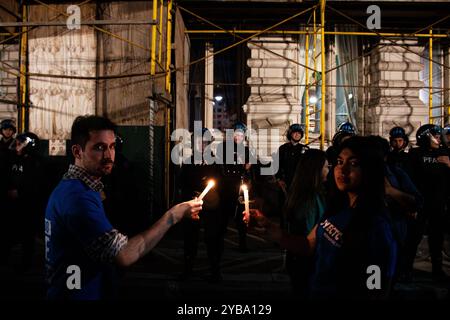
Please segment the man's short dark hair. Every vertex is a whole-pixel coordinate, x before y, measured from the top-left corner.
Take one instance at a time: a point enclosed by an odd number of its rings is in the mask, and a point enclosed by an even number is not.
[[[72,145],[80,145],[84,149],[88,140],[90,139],[90,132],[94,131],[109,130],[113,131],[116,135],[117,131],[117,126],[110,120],[104,117],[92,115],[86,115],[84,116],[78,116],[74,121],[72,125],[71,132],[71,139]]]

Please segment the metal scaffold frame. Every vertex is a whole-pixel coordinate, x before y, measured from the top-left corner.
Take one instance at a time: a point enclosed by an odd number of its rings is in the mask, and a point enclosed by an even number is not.
[[[325,120],[326,98],[326,78],[325,49],[325,10],[326,0],[321,0],[320,4],[321,22],[321,72],[322,76],[321,79],[321,101],[320,124],[320,149],[323,150],[325,146]]]
[[[429,38],[430,51],[428,60],[430,66],[434,63],[444,65],[436,61],[433,61],[432,54],[433,39],[440,38],[449,38],[449,34],[437,34],[432,32],[432,26],[426,27],[412,33],[390,33],[373,31],[363,32],[325,31],[325,9],[331,7],[326,5],[326,0],[320,0],[318,4],[264,30],[225,30],[203,18],[201,18],[219,30],[186,30],[186,34],[211,33],[228,33],[238,37],[239,34],[253,34],[249,37],[245,38],[240,37],[241,41],[214,53],[213,55],[219,54],[237,45],[248,41],[255,37],[265,33],[290,35],[291,34],[305,35],[317,37],[315,14],[315,9],[320,6],[321,22],[319,26],[321,35],[321,50],[325,51],[325,35],[375,36],[383,38],[390,37],[404,37]],[[163,76],[166,80],[166,91],[170,93],[170,77],[172,72],[187,68],[196,63],[203,61],[208,57],[201,58],[186,65],[181,68],[170,70],[170,54],[167,54],[166,65],[162,66],[162,40],[156,49],[157,35],[162,39],[163,1],[153,0],[153,21],[132,20],[128,21],[116,20],[102,20],[84,21],[82,25],[89,25],[99,31],[137,47],[151,52],[151,69],[149,74],[153,79]],[[152,47],[148,49],[142,46],[99,27],[96,25],[121,25],[133,25],[148,24],[152,25]],[[20,22],[0,22],[0,26],[15,26],[23,28],[20,33],[15,33],[10,37],[0,42],[1,44],[17,37],[26,38],[27,33],[37,27],[66,24],[63,22],[54,22],[60,15],[68,17],[67,13],[59,11],[39,0],[33,1],[59,13],[47,22],[32,22],[24,20]],[[305,13],[313,8],[314,20],[312,32],[309,28],[305,31],[295,30],[274,30],[274,28],[291,19]],[[18,70],[18,77],[53,77],[97,80],[148,75],[144,73],[101,77],[83,77],[43,74],[29,74],[25,66]],[[171,33],[171,7],[167,12],[167,34]],[[430,79],[429,90],[429,110],[433,109],[431,104],[433,91],[432,84],[432,79]],[[318,70],[315,64],[314,70],[294,60],[294,62],[314,72]],[[168,41],[166,53],[171,51],[170,41]],[[79,4],[81,6],[91,2],[87,0]],[[167,7],[172,6],[173,1],[167,1]],[[322,71],[322,77],[332,70]],[[427,28],[430,33],[419,33]],[[191,14],[195,14],[184,8],[178,7]],[[156,72],[156,65],[160,67],[161,72]],[[322,86],[326,88],[326,81],[322,81]],[[0,69],[6,72],[12,72],[1,67]],[[22,98],[18,105],[23,104]],[[20,41],[25,45],[26,41]],[[158,59],[155,58],[158,51]],[[313,59],[317,58],[314,53]],[[437,23],[445,19],[440,19]]]
[[[170,62],[165,67],[162,63],[163,54],[162,49],[162,21],[158,21],[158,14],[156,18],[150,21],[138,20],[97,20],[81,21],[80,24],[90,26],[96,30],[136,47],[147,51],[151,53],[151,69],[150,73],[122,74],[100,77],[102,76],[94,77],[72,76],[49,74],[33,73],[29,73],[25,63],[19,68],[15,68],[0,60],[0,64],[6,65],[8,68],[0,67],[0,70],[18,77],[23,77],[28,80],[32,77],[65,78],[69,79],[100,80],[142,76],[149,76],[153,79],[163,76],[166,79],[166,88],[170,87],[167,84],[170,83],[170,76],[171,70],[168,69]],[[62,22],[54,21],[62,16],[68,18],[69,14],[61,11],[39,0],[31,0],[49,9],[49,11],[56,11],[58,14],[50,19],[46,22],[35,22],[27,21],[26,16],[22,12],[17,15],[22,18],[22,22],[0,22],[0,27],[13,26],[21,28],[21,33],[9,33],[0,35],[12,35],[0,41],[0,45],[5,44],[16,38],[20,38],[21,53],[26,47],[27,41],[28,33],[36,28],[48,26],[67,26],[67,21]],[[118,35],[98,26],[99,25],[151,25],[156,30],[158,30],[159,38],[159,42],[158,59],[156,59],[156,45],[151,48],[147,48],[139,44]],[[166,28],[171,30],[171,23],[173,23],[171,18],[172,0],[167,0],[169,8],[167,13],[170,18],[167,22]],[[164,53],[169,57],[171,48],[171,41],[168,40],[167,49]],[[164,0],[160,0],[159,16],[162,17],[163,13],[163,4]],[[78,4],[80,8],[93,0],[86,0]],[[28,3],[20,8],[21,12],[31,5]],[[16,104],[20,107],[23,102],[19,98]],[[160,67],[160,71],[156,72],[155,64]],[[152,36],[155,42],[157,37],[152,32]],[[152,0],[156,5],[159,0]],[[166,34],[171,37],[171,31]]]
[[[186,34],[226,33],[232,35],[239,40],[227,47],[213,52],[212,54],[190,62],[180,68],[171,68],[171,44],[173,19],[172,14],[173,0],[152,0],[152,19],[148,21],[136,20],[93,20],[81,22],[99,31],[150,53],[150,71],[143,73],[134,73],[89,77],[62,75],[30,73],[27,67],[27,52],[28,33],[38,27],[59,25],[64,23],[56,21],[60,17],[69,17],[67,13],[58,10],[40,0],[31,0],[36,3],[58,13],[46,22],[36,22],[28,21],[25,9],[30,5],[28,0],[17,16],[21,18],[21,22],[0,22],[0,26],[12,26],[21,28],[20,32],[4,34],[11,36],[1,41],[2,45],[16,38],[20,38],[20,57],[21,63],[19,68],[15,68],[2,61],[0,70],[19,77],[19,95],[16,103],[20,112],[19,127],[22,132],[27,129],[26,113],[29,105],[28,90],[28,83],[30,79],[43,77],[94,80],[101,80],[138,77],[146,76],[155,81],[160,78],[164,78],[164,91],[170,98],[171,90],[171,76],[173,72],[182,71],[197,63],[204,61],[212,56],[217,55],[264,34],[306,35],[307,54],[305,56],[305,64],[288,58],[276,53],[272,53],[300,66],[306,68],[306,79],[304,85],[306,89],[316,84],[318,77],[316,46],[317,39],[320,31],[321,85],[320,132],[319,138],[321,150],[325,145],[326,97],[327,87],[326,78],[328,73],[350,62],[348,61],[327,71],[325,62],[326,54],[326,36],[335,35],[362,36],[376,36],[394,43],[399,40],[393,40],[389,38],[429,38],[429,53],[428,57],[417,54],[429,62],[429,114],[429,121],[433,121],[432,109],[445,107],[442,117],[449,117],[450,106],[443,106],[433,107],[433,95],[442,91],[433,91],[432,69],[434,64],[440,65],[447,69],[450,67],[433,59],[433,39],[449,38],[449,34],[445,34],[433,32],[433,27],[446,18],[442,19],[431,25],[412,33],[390,33],[371,30],[359,32],[329,31],[325,30],[326,9],[332,10],[364,28],[368,29],[350,17],[327,5],[326,0],[320,0],[312,6],[262,30],[227,30],[180,6],[177,8],[192,15],[214,27],[216,30],[185,30]],[[113,33],[101,27],[104,25],[151,25],[151,49]],[[170,130],[172,122],[172,107],[166,102],[165,115],[165,181],[166,205],[169,205],[170,169]],[[312,11],[313,22],[312,31],[309,23],[304,31],[296,30],[277,30],[276,28],[288,21],[303,15]],[[309,112],[310,104],[307,90],[305,90],[307,111],[306,132],[305,139],[309,143],[309,115],[319,113],[313,104],[313,111]],[[313,68],[309,67],[309,43],[311,35],[313,39]],[[162,46],[163,38],[164,14],[166,14],[166,47],[164,52]],[[316,11],[320,7],[320,25],[316,20]],[[93,0],[86,0],[78,4],[81,7]],[[271,51],[258,44],[254,44],[264,50]],[[314,76],[310,82],[310,70]],[[251,34],[246,37],[239,36],[245,34]],[[429,33],[421,33],[426,29]],[[332,88],[337,85],[327,85]],[[164,12],[165,3],[167,10]]]
[[[218,29],[194,30],[186,30],[186,34],[230,34],[242,40],[214,53],[214,55],[225,51],[235,46],[262,34],[302,35],[306,35],[306,43],[305,66],[296,60],[292,62],[305,68],[306,78],[305,85],[305,97],[306,101],[305,124],[306,128],[305,139],[307,144],[309,141],[309,125],[310,121],[309,117],[317,112],[314,105],[313,113],[309,111],[310,104],[309,99],[308,88],[314,84],[309,82],[309,71],[318,72],[317,67],[315,49],[318,32],[320,32],[321,38],[321,90],[320,129],[320,148],[323,149],[325,145],[326,91],[327,87],[326,80],[326,74],[350,62],[348,61],[326,71],[325,58],[326,46],[325,35],[371,36],[376,36],[396,44],[398,40],[391,40],[390,38],[429,38],[429,56],[427,57],[414,52],[408,48],[404,48],[408,51],[418,55],[429,62],[429,83],[428,87],[429,93],[428,111],[430,124],[434,118],[441,118],[441,122],[445,122],[445,117],[449,118],[450,110],[450,106],[443,106],[432,107],[433,100],[432,95],[439,92],[433,92],[432,68],[434,63],[448,69],[450,67],[433,59],[432,49],[434,39],[449,38],[450,34],[444,34],[432,33],[433,26],[450,17],[449,15],[437,21],[431,25],[412,33],[377,32],[376,30],[369,30],[365,32],[325,31],[325,10],[329,8],[365,29],[367,29],[367,27],[326,4],[326,0],[318,0],[319,3],[306,10],[270,27],[263,30],[227,30],[184,8],[179,7],[184,11],[208,23]],[[309,21],[305,30],[274,30],[275,27],[312,9],[314,18],[313,31],[309,28]],[[312,34],[314,47],[313,51],[314,69],[309,68],[309,38]],[[437,117],[432,117],[432,110],[437,108],[448,108]],[[320,20],[319,31],[316,30],[316,8],[320,6]],[[250,34],[252,35],[244,39],[239,34]],[[203,58],[193,62],[195,63],[205,60]],[[429,30],[429,33],[420,33],[425,30]],[[282,57],[290,61],[290,58]],[[340,87],[336,85],[333,87]]]
[[[20,119],[18,127],[18,131],[21,133],[26,131],[27,123],[27,108],[29,100],[28,91],[28,87],[29,81],[26,75],[28,68],[28,26],[22,26],[22,29],[20,43],[20,53],[19,60],[20,68],[19,91],[19,98],[20,104],[19,115]],[[22,20],[23,24],[27,22],[28,12],[28,8],[26,3],[21,2]]]
[[[46,78],[74,79],[91,80],[104,80],[147,76],[154,82],[160,78],[164,78],[164,84],[162,88],[166,97],[170,97],[171,89],[171,74],[178,70],[171,70],[172,31],[173,17],[172,19],[173,0],[152,0],[152,20],[92,20],[80,21],[80,25],[87,25],[97,31],[127,43],[132,46],[142,49],[150,53],[150,69],[148,73],[117,74],[118,75],[88,77],[84,76],[57,75],[53,74],[30,73],[28,69],[28,33],[36,28],[52,26],[67,26],[67,21],[56,21],[59,17],[68,18],[68,14],[39,0],[32,0],[35,5],[42,5],[50,11],[56,11],[57,15],[44,22],[38,22],[28,21],[28,11],[30,4],[28,0],[23,0],[19,13],[14,15],[22,20],[18,22],[0,22],[0,27],[14,27],[21,28],[21,32],[17,33],[11,32],[0,34],[0,36],[10,36],[0,41],[0,45],[8,43],[12,40],[19,38],[20,55],[19,53],[20,66],[16,68],[0,60],[0,70],[19,78],[18,99],[13,101],[2,99],[2,103],[16,104],[18,109],[18,124],[19,133],[28,130],[27,116],[29,104],[28,84],[30,79],[45,77]],[[100,27],[110,25],[151,25],[151,49]],[[165,187],[166,205],[169,206],[170,170],[170,150],[171,106],[171,101],[164,98],[165,107],[165,158],[164,162],[165,172]],[[86,0],[78,4],[80,8],[93,0]],[[166,47],[164,52],[162,46],[165,35]],[[7,10],[1,6],[0,10]],[[167,18],[163,19],[165,14]]]

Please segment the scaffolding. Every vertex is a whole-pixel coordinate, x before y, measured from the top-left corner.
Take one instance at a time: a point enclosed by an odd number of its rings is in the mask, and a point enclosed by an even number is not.
[[[295,63],[305,68],[305,109],[305,140],[308,145],[310,138],[310,116],[320,112],[320,132],[319,137],[321,150],[325,145],[325,129],[327,88],[326,77],[328,73],[350,62],[347,62],[326,71],[325,57],[326,47],[326,36],[335,35],[360,36],[374,36],[382,39],[386,39],[394,45],[399,40],[392,40],[389,38],[428,38],[429,42],[429,57],[425,57],[419,54],[418,55],[427,60],[429,64],[429,83],[427,88],[429,97],[428,106],[428,120],[431,124],[435,118],[439,118],[443,126],[446,117],[449,122],[450,106],[433,106],[433,94],[438,93],[433,91],[433,64],[437,64],[442,66],[447,69],[450,67],[433,59],[433,39],[446,39],[450,38],[450,34],[438,33],[434,33],[432,27],[450,17],[447,16],[437,21],[431,25],[411,33],[385,32],[378,32],[375,30],[370,30],[365,26],[326,4],[326,0],[318,0],[319,3],[311,6],[313,18],[312,32],[309,23],[309,19],[305,30],[274,30],[274,27],[280,25],[280,23],[263,30],[249,30],[225,29],[218,26],[204,18],[184,8],[182,10],[199,18],[217,29],[190,30],[186,30],[186,34],[229,34],[241,39],[248,41],[262,34],[285,35],[305,35],[306,39],[305,46],[305,60],[304,64],[297,61]],[[353,23],[369,31],[363,32],[325,31],[325,12],[327,8],[332,10],[343,16]],[[317,111],[316,102],[310,103],[308,88],[317,83],[316,75],[311,83],[310,79],[309,71],[312,71],[314,75],[318,72],[316,59],[320,56],[321,62],[320,79],[321,85],[321,109]],[[312,35],[314,45],[312,57],[314,65],[313,69],[309,68],[309,43]],[[316,56],[316,46],[317,38],[320,33],[320,54]],[[316,24],[316,9],[320,8],[320,24]],[[442,110],[439,116],[433,116],[432,109],[440,109]],[[250,34],[252,35],[244,39],[239,34]],[[236,44],[234,44],[220,51],[222,52],[230,48]],[[293,17],[293,16],[282,21],[281,24]],[[309,10],[305,10],[300,13],[305,14]],[[429,30],[429,33],[421,33],[425,30]],[[416,53],[406,48],[406,50],[416,54]],[[294,14],[295,18],[300,14]],[[448,87],[443,90],[450,90]]]
[[[16,16],[22,20],[18,22],[0,22],[0,27],[17,27],[16,32],[1,33],[0,36],[10,36],[0,41],[0,44],[8,43],[15,39],[20,39],[20,68],[12,68],[1,61],[0,70],[12,74],[20,79],[17,101],[8,101],[16,104],[19,111],[18,120],[20,133],[27,130],[27,113],[30,106],[29,95],[29,80],[33,78],[60,78],[94,80],[129,78],[147,76],[154,82],[158,79],[164,79],[165,109],[165,157],[164,161],[165,173],[165,187],[166,205],[169,206],[170,198],[170,129],[172,125],[171,88],[171,79],[172,73],[185,70],[195,64],[203,62],[211,56],[219,54],[264,34],[285,35],[306,35],[306,51],[304,64],[299,61],[291,60],[277,53],[272,53],[300,66],[305,68],[306,75],[304,84],[306,101],[305,106],[306,143],[310,143],[310,116],[319,114],[319,124],[320,128],[319,141],[321,150],[325,147],[326,131],[325,127],[326,119],[327,87],[338,87],[326,83],[327,74],[348,63],[347,61],[331,69],[326,69],[326,37],[336,35],[378,37],[396,44],[391,38],[421,38],[428,39],[429,52],[428,57],[420,56],[428,61],[429,69],[428,98],[428,119],[431,123],[435,118],[439,118],[442,124],[449,121],[450,105],[433,106],[433,96],[443,90],[433,91],[433,65],[437,64],[448,70],[449,66],[433,59],[433,40],[450,38],[449,34],[434,32],[435,25],[445,19],[441,19],[431,25],[411,33],[387,32],[378,32],[374,30],[355,32],[336,31],[326,30],[326,9],[333,10],[364,29],[368,28],[328,5],[325,0],[320,0],[309,8],[296,13],[285,19],[271,26],[261,30],[229,30],[221,27],[185,8],[178,5],[178,9],[193,15],[215,28],[202,30],[185,30],[185,34],[218,34],[223,33],[232,35],[239,40],[224,49],[218,50],[209,56],[203,57],[178,68],[171,68],[171,44],[173,19],[172,15],[173,5],[173,0],[152,0],[152,17],[148,20],[93,20],[83,21],[81,25],[88,25],[97,31],[124,42],[129,45],[148,51],[150,60],[150,71],[143,73],[131,73],[92,77],[80,76],[30,73],[28,67],[28,33],[36,28],[62,25],[66,22],[56,21],[60,16],[68,17],[68,13],[60,12],[54,17],[45,22],[38,22],[28,21],[27,10],[31,4],[25,0]],[[147,48],[101,27],[105,25],[151,25],[151,48]],[[288,21],[306,14],[311,13],[313,24],[308,23],[305,30],[276,30],[279,26]],[[320,111],[315,103],[310,103],[308,89],[319,82],[319,73],[321,92]],[[50,10],[57,11],[51,6],[39,0],[32,0],[36,3],[46,7]],[[442,110],[440,116],[433,116],[433,110],[438,108]],[[316,44],[320,36],[320,54],[317,54]],[[311,37],[313,41],[313,50],[311,58],[309,53]],[[315,13],[320,10],[319,24]],[[80,7],[91,1],[87,0],[80,3]],[[163,51],[164,36],[166,40],[166,47]],[[318,67],[318,60],[319,56],[321,67],[319,71]],[[240,35],[251,34],[245,38]],[[271,51],[260,45],[261,49]],[[312,59],[313,67],[309,67]],[[356,58],[362,58],[365,54]]]
[[[151,69],[149,73],[145,73],[120,75],[88,77],[32,73],[29,72],[27,59],[28,33],[37,28],[49,26],[67,26],[67,21],[53,21],[62,16],[68,19],[69,15],[65,12],[62,12],[39,0],[32,0],[35,2],[59,14],[45,22],[32,22],[27,20],[27,15],[30,5],[28,1],[21,1],[20,12],[16,15],[21,18],[21,22],[0,22],[0,27],[17,27],[21,29],[21,33],[2,33],[1,35],[12,35],[0,41],[0,45],[9,43],[15,39],[19,38],[20,52],[20,68],[15,68],[1,61],[0,62],[4,67],[0,67],[2,71],[13,75],[19,77],[19,96],[16,102],[19,112],[19,133],[28,129],[26,124],[27,110],[29,106],[28,87],[28,83],[31,77],[59,78],[93,80],[99,80],[142,76],[149,75],[153,80],[164,74],[166,78],[166,83],[170,83],[170,72],[169,67],[170,63],[170,41],[168,41],[167,50],[164,52],[167,56],[165,60],[169,62],[166,66],[162,66],[162,42],[163,36],[162,32],[163,22],[163,0],[154,0],[153,5],[154,9],[159,4],[159,17],[158,10],[153,10],[153,20],[149,21],[141,20],[96,20],[80,21],[80,25],[86,25],[91,27],[98,31],[125,42],[131,45],[145,50],[151,52]],[[149,49],[139,44],[122,37],[98,26],[104,25],[152,25],[152,47]],[[171,18],[172,1],[170,0],[167,5],[168,11],[167,15]],[[166,22],[166,29],[171,30],[172,19]],[[158,54],[158,58],[156,61],[156,42],[159,46]],[[79,4],[80,7],[90,2],[92,0],[87,0]],[[155,64],[158,64],[160,69],[157,76]],[[170,39],[172,31],[168,31],[166,36]],[[1,6],[0,10],[7,10]],[[170,87],[166,84],[166,90]]]
[[[21,133],[26,131],[27,125],[26,120],[27,108],[29,99],[28,92],[28,87],[29,81],[27,75],[26,75],[28,67],[28,27],[23,25],[21,30],[20,47],[20,57],[19,61],[20,69],[19,96],[20,102],[19,117],[20,119],[18,127],[18,131]],[[28,12],[28,6],[21,1],[22,20],[23,24],[27,22]]]
[[[236,36],[240,34],[253,34],[251,36],[241,40],[238,44],[244,43],[262,34],[305,35],[314,37],[314,46],[312,60],[314,60],[313,76],[317,71],[317,67],[315,49],[317,38],[320,31],[321,51],[321,63],[325,67],[325,51],[326,35],[374,36],[384,38],[390,37],[429,38],[430,54],[428,60],[430,65],[429,97],[429,122],[433,120],[432,110],[445,106],[433,107],[432,64],[437,62],[433,61],[432,52],[433,38],[448,38],[449,34],[437,34],[432,32],[432,27],[429,28],[429,33],[419,33],[426,28],[413,33],[395,33],[379,32],[372,30],[363,32],[325,31],[325,11],[328,7],[325,0],[319,0],[319,4],[312,6],[314,21],[312,31],[308,28],[304,31],[296,30],[273,30],[278,26],[288,20],[306,13],[295,14],[290,18],[264,30],[226,30],[222,28],[218,30],[186,30],[186,34],[211,33],[228,33]],[[170,93],[170,79],[171,73],[178,70],[170,70],[170,53],[166,58],[166,64],[162,66],[162,38],[164,1],[153,0],[152,22],[133,20],[129,21],[95,20],[82,23],[91,26],[97,30],[141,48],[139,45],[96,26],[99,25],[132,24],[152,24],[152,42],[150,51],[151,55],[151,65],[150,76],[155,77],[164,74],[166,81],[166,92]],[[63,22],[44,22],[34,23],[26,20],[26,15],[22,11],[22,22],[2,22],[0,26],[12,26],[21,27],[22,31],[13,35],[9,39],[19,36],[21,37],[21,52],[26,49],[26,42],[28,30],[40,26],[61,25]],[[20,89],[21,95],[19,104],[23,110],[27,106],[26,95],[26,79],[31,75],[27,73],[26,63],[21,63],[20,78]],[[321,105],[326,105],[326,74],[331,71],[323,67],[321,71],[321,88],[322,98]],[[324,123],[325,119],[325,108],[320,109],[320,144],[322,149],[325,141]],[[172,17],[171,19],[172,1],[167,1],[167,38],[171,33]],[[316,24],[316,8],[320,8],[320,24]],[[205,59],[203,58],[182,67],[186,68]],[[170,52],[171,41],[167,41],[166,52]],[[305,112],[308,116],[316,112],[314,104],[312,112]],[[229,47],[213,53],[219,54],[229,49]],[[162,72],[157,75],[156,68],[157,64]],[[21,116],[21,122],[24,129],[25,118]],[[48,5],[38,0],[34,1],[40,4],[49,7]],[[309,99],[306,99],[306,107],[309,111]],[[305,87],[309,87],[313,83],[305,83]],[[443,112],[439,117],[444,117],[447,112]],[[309,128],[309,120],[304,123]],[[35,74],[31,76],[50,76]],[[26,10],[26,4],[21,10]],[[170,121],[170,115],[165,117]],[[90,1],[84,1],[82,5]],[[61,14],[67,16],[66,12]],[[308,65],[307,60],[304,65]],[[311,69],[306,66],[306,70]],[[309,73],[306,78],[309,79]],[[219,27],[211,23],[215,27]],[[207,19],[202,19],[207,22]]]
[[[19,6],[19,12],[15,13],[1,4],[0,8],[19,21],[0,21],[0,27],[9,27],[18,28],[19,32],[2,32],[0,36],[7,36],[0,41],[0,45],[7,45],[18,39],[19,49],[19,68],[0,60],[0,70],[18,79],[17,100],[0,99],[2,103],[13,104],[17,106],[18,133],[28,131],[28,116],[30,107],[29,90],[29,79],[47,78],[91,80],[96,81],[113,79],[130,78],[146,76],[152,81],[153,97],[157,96],[162,98],[156,99],[151,114],[155,114],[157,104],[164,105],[165,122],[164,165],[165,203],[168,207],[170,203],[169,191],[170,187],[170,153],[172,117],[171,78],[171,74],[177,70],[171,70],[172,32],[173,17],[172,19],[173,0],[153,0],[151,5],[152,11],[151,19],[147,20],[132,19],[128,20],[102,20],[84,19],[78,23],[82,26],[88,26],[99,32],[124,42],[131,46],[142,49],[149,52],[150,67],[147,73],[131,73],[101,76],[97,75],[92,77],[57,74],[30,73],[28,63],[29,59],[28,52],[29,32],[38,28],[47,27],[67,26],[66,18],[70,17],[68,13],[59,10],[53,6],[39,0],[33,0],[33,4],[29,4],[32,1],[22,0]],[[102,27],[115,25],[134,26],[151,25],[151,47],[149,48],[112,32]],[[46,21],[37,22],[28,20],[28,12],[31,5],[36,6],[40,5],[57,14]],[[158,87],[159,92],[155,92],[156,83],[159,79],[163,79],[163,85]],[[92,1],[86,0],[77,4],[80,8]],[[163,51],[164,40],[166,46]],[[63,17],[62,21],[57,19]]]

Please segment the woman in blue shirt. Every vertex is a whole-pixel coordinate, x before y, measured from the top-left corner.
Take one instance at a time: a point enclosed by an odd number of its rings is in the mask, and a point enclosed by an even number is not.
[[[330,194],[325,217],[317,227],[316,236],[312,241],[315,246],[315,264],[314,273],[311,279],[311,297],[316,298],[359,298],[384,297],[389,293],[391,280],[394,274],[396,261],[397,249],[391,230],[391,225],[384,202],[385,191],[384,180],[384,164],[377,145],[367,137],[352,137],[345,141],[340,147],[336,164],[334,168],[334,180],[330,184]]]

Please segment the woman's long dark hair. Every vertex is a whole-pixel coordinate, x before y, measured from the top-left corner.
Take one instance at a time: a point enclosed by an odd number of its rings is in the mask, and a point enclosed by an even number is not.
[[[326,153],[323,151],[315,149],[309,149],[301,157],[296,169],[294,178],[289,190],[288,196],[285,203],[285,209],[284,211],[288,220],[289,220],[299,207],[301,204],[306,209],[301,211],[301,214],[305,215],[310,210],[306,210],[314,206],[315,196],[317,194],[323,194],[324,184],[322,180],[322,170],[326,160]]]
[[[379,212],[383,209],[385,192],[384,181],[384,162],[379,144],[375,140],[370,137],[365,137],[355,136],[344,141],[339,148],[338,154],[345,149],[349,149],[358,158],[362,173],[362,178],[361,185],[357,193],[358,194],[355,209],[359,211],[365,211],[369,214]],[[329,181],[330,185],[329,203],[327,213],[332,215],[337,213],[341,210],[348,206],[348,197],[346,193],[338,190],[334,178],[333,181]]]
[[[380,150],[380,144],[372,138],[355,136],[344,141],[339,149],[339,153],[345,149],[349,149],[358,158],[362,174],[360,187],[357,193],[356,205],[352,210],[352,216],[349,223],[343,231],[343,243],[339,258],[341,262],[337,265],[338,282],[338,286],[347,294],[358,296],[359,293],[363,293],[367,291],[365,285],[367,263],[370,252],[368,252],[369,235],[375,216],[385,214],[384,195],[384,165],[382,153]],[[339,191],[334,180],[330,182],[330,196],[328,206],[327,215],[337,214],[341,210],[349,208],[348,195],[344,192]]]

